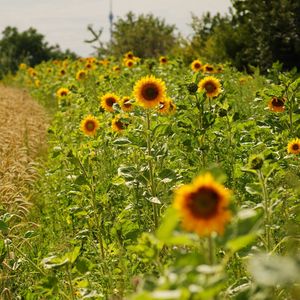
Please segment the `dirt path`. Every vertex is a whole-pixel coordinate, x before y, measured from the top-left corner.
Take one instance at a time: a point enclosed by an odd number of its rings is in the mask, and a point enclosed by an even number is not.
[[[0,205],[7,211],[25,215],[28,208],[30,195],[29,190],[32,183],[36,176],[36,159],[38,154],[45,150],[47,123],[47,116],[43,107],[30,98],[30,96],[24,91],[17,89],[0,85]]]

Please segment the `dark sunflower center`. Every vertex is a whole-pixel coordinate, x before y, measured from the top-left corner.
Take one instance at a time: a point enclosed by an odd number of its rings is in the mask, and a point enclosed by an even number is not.
[[[282,99],[274,98],[273,97],[272,104],[274,107],[283,107],[284,105],[284,101]]]
[[[198,217],[208,219],[216,214],[218,209],[218,205],[220,200],[219,194],[215,191],[209,188],[200,188],[196,193],[192,194],[191,193],[189,207],[192,213],[195,217]]]
[[[128,67],[131,67],[133,65],[132,61],[128,61],[127,64]]]
[[[123,106],[126,108],[130,108],[132,105],[129,100],[125,100],[127,101],[124,101]]]
[[[214,70],[213,69],[212,67],[206,67],[206,70],[210,72]]]
[[[61,96],[66,96],[67,94],[67,92],[66,91],[62,91],[61,94]]]
[[[61,74],[64,75],[65,75],[65,70],[61,70]]]
[[[95,127],[95,123],[92,121],[90,120],[86,122],[85,128],[89,131],[93,131]]]
[[[299,144],[296,144],[296,143],[292,145],[292,149],[296,151],[299,150]]]
[[[106,100],[106,104],[110,107],[114,106],[112,105],[117,101],[113,98],[107,98]]]
[[[209,93],[211,93],[215,91],[216,89],[216,87],[213,83],[209,82],[205,85],[205,90]]]
[[[202,66],[198,63],[195,63],[194,66],[195,69],[198,69]]]
[[[90,69],[92,67],[91,64],[87,64],[86,67],[86,68]]]
[[[122,122],[119,120],[115,122],[115,125],[121,130],[125,128],[126,127],[123,122]]]
[[[147,84],[142,88],[142,95],[144,99],[148,101],[152,101],[152,100],[156,99],[159,94],[159,91],[156,85],[151,83]]]
[[[133,59],[133,54],[127,54],[127,59]]]
[[[162,63],[166,63],[167,62],[166,58],[162,58],[161,61]]]
[[[82,79],[85,77],[85,73],[84,72],[80,72],[82,73],[79,73],[79,78]]]

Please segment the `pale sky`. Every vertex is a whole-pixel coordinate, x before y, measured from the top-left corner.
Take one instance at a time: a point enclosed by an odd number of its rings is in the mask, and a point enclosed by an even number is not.
[[[108,41],[109,37],[109,16],[110,1],[112,2],[114,21],[125,16],[130,11],[136,14],[142,14],[152,13],[156,16],[165,19],[166,24],[175,25],[179,32],[186,37],[192,33],[190,26],[191,20],[191,12],[200,17],[205,12],[209,11],[213,14],[219,12],[223,14],[227,13],[230,6],[230,0],[4,0],[0,0],[0,32],[2,32],[6,26],[12,26],[16,27],[21,31],[26,30],[30,27],[36,28],[40,34],[45,35],[45,39],[50,45],[59,44],[64,51],[67,48],[83,56],[87,56],[93,52],[91,45],[84,43],[84,40],[92,37],[87,28],[87,24],[92,24],[94,29],[98,29],[103,28],[102,41]]]

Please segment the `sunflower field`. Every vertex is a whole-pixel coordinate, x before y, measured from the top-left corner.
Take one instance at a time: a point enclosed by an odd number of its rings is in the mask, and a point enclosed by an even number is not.
[[[100,60],[92,57],[75,60],[49,61],[31,68],[22,63],[15,77],[7,77],[5,82],[26,88],[37,101],[43,104],[51,118],[47,139],[48,149],[38,168],[39,176],[31,190],[33,194],[31,206],[27,214],[19,217],[5,205],[0,206],[0,285],[1,299],[129,299],[133,300],[204,299],[299,299],[300,289],[300,200],[300,80],[296,70],[281,73],[275,66],[264,76],[256,68],[250,75],[240,72],[228,65],[214,65],[197,58],[188,65],[180,58],[141,59],[129,52],[119,59],[113,58]]]

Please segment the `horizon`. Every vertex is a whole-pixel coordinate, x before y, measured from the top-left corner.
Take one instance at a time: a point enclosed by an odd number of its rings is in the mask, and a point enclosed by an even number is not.
[[[0,0],[2,8],[0,23],[0,27],[1,33],[7,26],[16,27],[20,32],[28,29],[32,27],[45,36],[45,41],[52,45],[58,44],[63,51],[68,49],[81,56],[90,56],[94,50],[91,45],[84,42],[84,40],[88,40],[92,37],[86,26],[92,25],[95,31],[97,31],[102,28],[103,32],[100,39],[104,43],[109,41],[110,36],[109,31],[110,26],[109,22],[110,0],[87,0],[83,4],[81,0],[52,0],[51,3],[45,0]],[[182,8],[183,0],[143,0],[142,5],[140,0],[112,0],[112,7],[114,18],[114,22],[121,18],[131,11],[136,15],[152,13],[154,16],[164,20],[167,25],[176,25],[176,33],[179,33],[186,38],[193,32],[189,25],[192,20],[192,13],[198,16],[200,16],[209,11],[213,15],[218,13],[223,14],[228,13],[231,4],[230,0],[202,0],[200,6],[198,0],[185,0]],[[82,15],[82,11],[88,12]]]

